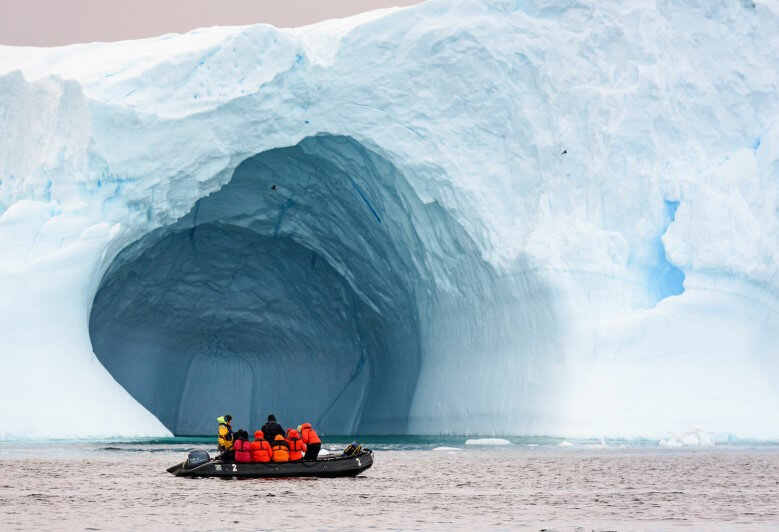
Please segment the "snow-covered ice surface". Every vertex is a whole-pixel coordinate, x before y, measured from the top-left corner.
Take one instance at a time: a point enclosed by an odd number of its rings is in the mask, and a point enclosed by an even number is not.
[[[664,437],[696,425],[714,433],[756,438],[779,438],[779,101],[779,5],[775,2],[604,1],[592,2],[436,1],[283,31],[266,25],[206,29],[152,39],[45,49],[0,47],[0,423],[0,437],[64,437],[211,433],[215,416],[230,410],[241,425],[256,425],[269,410],[286,420],[310,420],[329,432]]]

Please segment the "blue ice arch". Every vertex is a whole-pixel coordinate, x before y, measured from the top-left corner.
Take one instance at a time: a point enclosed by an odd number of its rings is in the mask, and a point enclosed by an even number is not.
[[[322,135],[308,138],[296,146],[268,151],[243,161],[225,187],[197,202],[189,214],[171,225],[152,232],[125,249],[107,271],[95,298],[90,320],[90,332],[96,355],[120,383],[175,434],[201,434],[211,432],[215,416],[227,411],[243,422],[256,426],[269,411],[286,420],[310,420],[328,432],[405,432],[424,347],[420,332],[420,314],[446,297],[463,302],[462,319],[473,321],[467,302],[472,295],[492,299],[500,282],[460,226],[436,204],[423,204],[397,170],[386,160],[350,138]]]

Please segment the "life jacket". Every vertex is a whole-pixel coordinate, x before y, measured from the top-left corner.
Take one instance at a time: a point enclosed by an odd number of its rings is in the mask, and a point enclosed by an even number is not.
[[[252,452],[252,461],[255,462],[266,463],[271,461],[272,457],[272,451],[270,443],[265,439],[262,431],[259,430],[254,433],[254,440],[250,444],[250,448]]]
[[[221,451],[228,450],[232,449],[234,441],[232,428],[229,423],[225,422],[220,422],[218,426],[218,449]]]
[[[289,461],[295,461],[303,459],[303,454],[306,450],[306,444],[302,440],[299,433],[294,429],[289,429],[286,440],[289,446]]]
[[[310,423],[305,423],[301,425],[300,435],[303,441],[306,445],[321,443],[321,441],[317,434],[312,427]]]
[[[288,462],[290,453],[289,452],[289,444],[287,443],[282,435],[276,435],[275,439],[271,442],[272,454],[272,462]]]
[[[252,460],[252,455],[250,447],[250,441],[242,439],[239,439],[234,442],[233,448],[235,452],[235,461],[239,463],[250,463]]]

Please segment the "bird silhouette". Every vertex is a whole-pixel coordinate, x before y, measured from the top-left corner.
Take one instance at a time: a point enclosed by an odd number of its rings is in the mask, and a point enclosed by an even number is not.
[[[275,191],[276,189],[277,191],[277,187],[276,184],[273,184],[270,188],[270,189]]]
[[[564,149],[561,154],[562,155],[568,154],[567,153],[567,149]]]

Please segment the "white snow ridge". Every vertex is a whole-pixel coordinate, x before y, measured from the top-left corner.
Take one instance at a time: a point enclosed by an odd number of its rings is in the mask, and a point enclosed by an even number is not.
[[[778,97],[779,15],[773,2],[594,2],[430,1],[420,5],[283,31],[266,25],[206,29],[151,39],[45,49],[0,47],[0,438],[211,434],[216,416],[230,411],[241,426],[254,426],[270,411],[284,420],[310,420],[323,432],[651,437],[696,424],[741,437],[779,438],[779,156]]]

